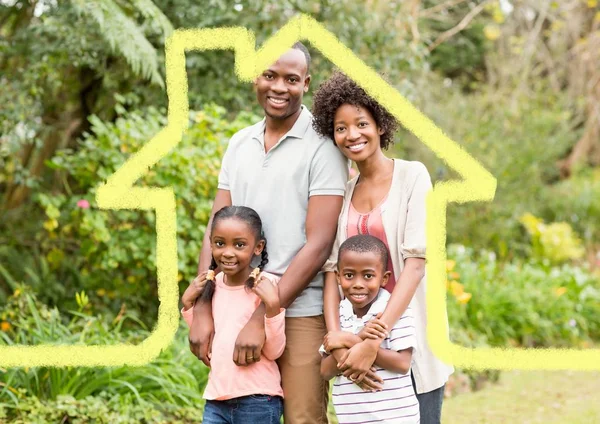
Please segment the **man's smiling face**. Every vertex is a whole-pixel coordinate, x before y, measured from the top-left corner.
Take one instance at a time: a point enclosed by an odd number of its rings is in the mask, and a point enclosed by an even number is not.
[[[307,71],[307,62],[303,52],[297,49],[290,49],[285,53],[272,65],[259,76],[255,82],[257,97],[259,103],[268,117],[278,120],[284,120],[298,112],[302,104],[303,94],[308,91],[310,80],[310,76]]]

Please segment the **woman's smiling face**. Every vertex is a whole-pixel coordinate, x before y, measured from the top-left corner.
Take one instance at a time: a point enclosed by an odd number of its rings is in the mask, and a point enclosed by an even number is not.
[[[372,114],[365,108],[358,106],[348,104],[344,104],[337,109],[334,119],[334,140],[336,144],[345,156],[355,162],[359,162],[363,161],[381,149],[380,142],[380,137],[383,132],[378,126]]]

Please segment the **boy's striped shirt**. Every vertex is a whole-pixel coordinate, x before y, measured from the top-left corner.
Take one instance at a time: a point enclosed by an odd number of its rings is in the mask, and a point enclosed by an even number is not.
[[[411,382],[410,371],[405,375],[378,368],[377,373],[384,381],[383,390],[374,393],[364,391],[350,380],[343,376],[338,376],[334,383],[332,398],[339,424],[398,423],[419,423],[419,405]],[[340,322],[342,331],[347,331],[357,335],[367,322],[385,309],[391,294],[381,288],[378,296],[367,313],[361,318],[356,317],[350,302],[345,298],[340,304]],[[386,339],[382,341],[381,348],[397,351],[416,347],[416,339],[412,312],[409,306],[404,314],[396,323]]]

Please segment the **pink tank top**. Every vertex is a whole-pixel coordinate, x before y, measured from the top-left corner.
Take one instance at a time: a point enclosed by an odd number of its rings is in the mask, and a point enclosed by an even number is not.
[[[387,195],[378,206],[367,214],[362,214],[355,210],[354,206],[350,203],[348,215],[347,232],[347,236],[350,237],[357,235],[363,235],[367,234],[378,238],[389,248],[383,225],[381,214],[381,207],[387,199]],[[389,256],[387,270],[391,271],[391,275],[384,289],[391,293],[392,293],[396,283],[396,279],[393,268],[391,256]]]

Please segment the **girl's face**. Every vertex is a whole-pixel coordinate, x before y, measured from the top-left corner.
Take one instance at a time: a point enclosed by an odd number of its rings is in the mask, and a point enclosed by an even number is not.
[[[230,278],[239,275],[243,278],[243,274],[247,273],[254,255],[260,255],[264,247],[264,240],[257,240],[252,228],[244,221],[234,218],[226,218],[218,221],[213,228],[211,236],[211,248],[213,256],[215,260],[223,272]]]
[[[380,142],[380,137],[383,132],[378,126],[371,113],[366,109],[361,107],[348,104],[344,104],[337,109],[334,119],[334,140],[337,146],[347,158],[355,162],[359,162],[363,161],[381,149]]]

